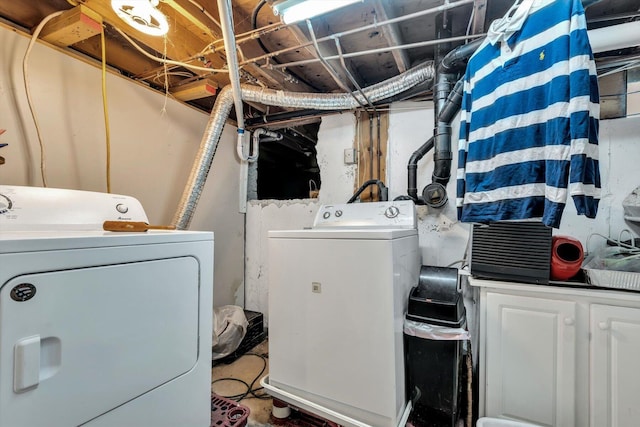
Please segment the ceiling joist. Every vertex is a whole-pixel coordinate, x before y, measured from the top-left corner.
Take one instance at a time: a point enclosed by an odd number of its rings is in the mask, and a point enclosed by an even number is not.
[[[398,25],[394,23],[395,24],[383,25],[381,26],[383,35],[388,42],[389,46],[397,46],[404,45]],[[406,50],[392,50],[392,54],[399,72],[403,73],[410,68],[410,60]],[[380,0],[375,0],[374,5],[374,9],[377,16],[380,21],[386,21],[396,16],[391,16],[385,7],[384,3]]]
[[[101,33],[102,25],[102,17],[90,9],[83,5],[79,5],[71,9],[67,10],[47,23],[40,34],[40,36],[43,40],[61,47],[66,47],[92,37]]]

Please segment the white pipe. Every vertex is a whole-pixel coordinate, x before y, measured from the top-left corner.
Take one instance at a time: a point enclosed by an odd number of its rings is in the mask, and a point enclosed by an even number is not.
[[[619,49],[632,47],[640,45],[640,21],[625,23],[597,29],[589,30],[588,35],[593,53],[599,53]]]
[[[217,0],[218,8],[220,15],[221,25],[223,34],[227,64],[229,71],[229,76],[233,93],[234,103],[238,128],[238,153],[242,161],[246,160],[242,155],[243,138],[245,127],[243,114],[242,97],[240,86],[240,81],[239,70],[235,39],[231,5],[230,0]]]
[[[259,156],[259,149],[260,137],[264,136],[263,142],[267,142],[281,140],[283,139],[283,134],[276,132],[270,131],[266,129],[262,128],[258,128],[253,131],[253,135],[252,139],[253,143],[250,150],[254,152],[253,156],[249,153],[246,160],[250,163],[253,163],[257,161]]]
[[[244,155],[244,138],[245,126],[243,114],[242,95],[240,84],[239,68],[237,54],[232,11],[231,0],[217,0],[217,1],[224,41],[227,64],[232,89],[237,122],[237,143],[236,150],[241,162],[240,175],[239,202],[239,210],[241,213],[246,212],[246,198],[247,190],[246,185],[248,177],[248,168],[246,164],[247,159]]]

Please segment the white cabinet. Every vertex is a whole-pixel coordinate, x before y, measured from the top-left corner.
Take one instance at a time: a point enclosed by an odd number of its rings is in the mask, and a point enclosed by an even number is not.
[[[468,283],[480,289],[480,329],[479,338],[480,398],[479,407],[481,416],[511,419],[546,426],[634,427],[640,425],[640,406],[637,401],[640,384],[640,369],[637,362],[640,351],[640,294],[612,290],[547,286],[481,280],[470,278]]]
[[[591,415],[591,426],[608,426],[612,427],[637,426],[640,421],[640,407],[637,402],[640,389],[640,370],[638,366],[638,356],[640,352],[640,308],[617,307],[593,304],[591,308],[591,329],[592,333],[591,360],[589,376],[591,381],[591,399],[590,403]]]
[[[493,416],[506,417],[543,425],[574,426],[574,411],[569,409],[575,407],[575,363],[576,351],[575,328],[576,304],[572,302],[501,294],[490,292],[486,296],[487,327],[486,332],[486,361],[487,383],[486,387],[487,413]]]

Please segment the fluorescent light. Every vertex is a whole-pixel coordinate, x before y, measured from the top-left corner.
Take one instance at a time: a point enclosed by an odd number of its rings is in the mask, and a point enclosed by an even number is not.
[[[139,31],[154,36],[162,36],[168,32],[168,24],[167,19],[163,13],[153,6],[159,3],[155,0],[111,0],[111,6],[118,16],[129,25]]]
[[[290,24],[317,16],[343,7],[352,4],[361,2],[364,0],[286,0],[275,3],[273,6],[274,13],[281,16],[282,20],[285,24]]]

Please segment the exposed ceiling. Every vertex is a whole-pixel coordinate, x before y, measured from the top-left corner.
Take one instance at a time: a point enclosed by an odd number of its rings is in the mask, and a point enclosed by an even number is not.
[[[463,36],[483,34],[493,19],[502,16],[511,5],[512,0],[460,0],[453,2],[438,0],[367,0],[311,20],[311,30],[304,24],[285,26],[273,13],[270,0],[232,0],[233,18],[237,40],[242,82],[277,89],[300,92],[339,92],[346,86],[353,90],[358,86],[366,87],[394,76],[417,64],[433,59],[438,48],[445,52],[463,42]],[[161,0],[159,8],[169,19],[170,29],[166,38],[143,35],[120,20],[110,7],[110,0],[0,0],[0,16],[5,22],[29,33],[49,14],[81,5],[104,23],[107,63],[127,76],[163,90],[166,81],[170,92],[179,98],[206,111],[210,110],[215,100],[216,89],[229,84],[227,73],[190,69],[184,66],[170,65],[166,67],[136,50],[117,30],[124,32],[153,56],[213,69],[225,69],[226,61],[217,3],[213,0]],[[638,0],[602,0],[586,8],[589,27],[594,28],[640,19],[640,4]],[[90,37],[64,47],[97,60],[101,58],[100,33],[92,33]],[[259,115],[268,111],[264,106],[255,104],[249,107],[247,115]],[[327,59],[337,75],[333,77],[320,60],[320,56]],[[456,38],[448,44],[437,41],[449,37]],[[386,20],[400,18],[394,24],[382,25]],[[637,49],[614,55],[639,54]],[[445,12],[436,10],[448,5],[452,7]],[[314,46],[313,37],[318,40],[319,53]],[[431,9],[434,13],[418,15]],[[411,45],[405,49],[397,49],[403,45]],[[422,95],[430,89],[422,87]],[[401,19],[406,16],[415,16],[410,19]],[[279,111],[271,107],[270,112]]]

